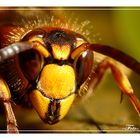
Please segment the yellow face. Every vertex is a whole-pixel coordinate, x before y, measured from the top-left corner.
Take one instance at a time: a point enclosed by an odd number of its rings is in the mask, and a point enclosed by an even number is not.
[[[67,65],[61,66],[60,66],[56,64],[49,64],[44,67],[40,75],[40,78],[37,85],[37,90],[35,90],[30,94],[30,98],[36,110],[41,118],[41,119],[50,124],[55,123],[64,117],[68,111],[75,97],[75,87],[76,89],[75,80],[75,74],[73,68]]]
[[[67,65],[60,66],[56,64],[50,64],[45,66],[41,73],[39,81],[37,86],[40,91],[43,91],[41,92],[45,94],[44,95],[50,98],[59,99],[61,99],[67,97],[70,93],[74,93],[75,91],[75,73],[72,67]]]
[[[34,36],[32,37],[33,33],[29,34],[25,38],[29,39],[28,41],[32,43],[32,42],[36,42],[35,51],[28,52],[28,55],[26,54],[21,56],[21,65],[24,69],[24,74],[29,81],[33,81],[34,85],[33,89],[29,95],[31,101],[33,106],[43,121],[50,124],[53,124],[57,122],[63,118],[67,113],[71,106],[76,96],[77,85],[76,68],[75,64],[71,58],[71,53],[74,48],[74,46],[82,44],[76,40],[75,36],[68,32],[69,31],[58,30],[54,29],[56,30],[53,30],[48,33],[46,31],[45,35]],[[30,58],[25,63],[25,60],[27,56]],[[82,57],[81,55],[80,59],[77,59],[78,62],[81,61]],[[79,79],[83,81],[84,78],[80,77]],[[42,33],[42,30],[40,31],[37,30],[37,32]],[[81,63],[82,68],[83,67],[83,63]],[[23,38],[24,42],[26,39]],[[43,38],[38,38],[41,36]],[[78,68],[80,68],[79,66],[78,64]],[[39,52],[39,54],[37,53],[36,52]],[[80,83],[82,82],[77,81]],[[23,63],[24,60],[24,65]],[[81,72],[80,75],[82,74]]]

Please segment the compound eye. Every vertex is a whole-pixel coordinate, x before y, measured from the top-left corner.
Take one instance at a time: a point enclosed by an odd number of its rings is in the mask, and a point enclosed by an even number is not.
[[[40,53],[38,52],[40,51],[34,50],[30,50],[23,52],[19,54],[18,58],[19,60],[19,64],[22,71],[25,77],[30,81],[32,81],[36,79],[41,69],[42,63],[43,63],[42,61],[42,57]],[[43,37],[45,36],[45,31],[41,29],[37,29],[29,32],[25,35],[23,37],[21,40],[22,41],[36,41],[40,43],[40,45],[43,41]]]
[[[80,86],[84,83],[90,74],[92,69],[93,63],[93,52],[86,50],[88,51],[84,51],[83,54],[82,52],[76,61],[75,66],[76,73],[77,77],[77,85]]]
[[[24,52],[19,55],[19,63],[23,73],[26,78],[30,81],[32,81],[36,79],[41,69],[42,60],[40,55],[37,51],[33,50],[29,50],[25,52]]]

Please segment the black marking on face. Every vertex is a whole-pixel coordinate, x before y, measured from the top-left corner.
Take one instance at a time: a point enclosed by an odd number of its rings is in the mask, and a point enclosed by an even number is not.
[[[45,120],[44,118],[43,121],[49,124],[54,124],[58,122],[59,121],[60,111],[60,100],[56,99],[51,99],[48,107],[48,112],[46,114]]]

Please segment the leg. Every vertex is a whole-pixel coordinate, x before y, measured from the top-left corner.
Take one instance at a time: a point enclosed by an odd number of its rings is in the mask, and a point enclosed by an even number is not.
[[[109,68],[111,69],[113,76],[117,84],[121,90],[123,94],[127,95],[129,98],[134,107],[140,116],[140,103],[136,96],[133,94],[133,90],[129,82],[129,81],[124,73],[119,70],[116,65],[115,62],[109,59],[105,59],[101,62],[100,62],[94,71],[95,72],[92,72],[89,78],[86,83],[88,87],[88,90],[94,89],[98,85],[102,78],[106,70]]]
[[[15,117],[11,106],[10,99],[10,92],[8,87],[5,81],[0,77],[0,103],[1,101],[4,107],[5,114],[7,125],[7,132],[10,133],[18,133],[17,125]]]

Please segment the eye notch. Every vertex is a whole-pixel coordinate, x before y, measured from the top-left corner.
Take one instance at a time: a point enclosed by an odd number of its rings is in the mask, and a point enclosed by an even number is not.
[[[88,50],[89,43],[85,43],[87,42],[83,43],[79,46],[73,49],[71,53],[71,59],[74,59],[72,60],[76,59],[77,55],[78,56],[83,52],[87,50]]]
[[[40,38],[32,37],[34,38],[32,38],[28,41],[34,44],[34,49],[37,51],[46,58],[50,56],[50,54],[48,50],[46,48],[43,40]]]
[[[27,41],[34,44],[32,45],[34,46],[33,49],[37,51],[42,55],[47,58],[50,54],[47,49],[44,42],[44,39],[46,35],[46,31],[45,31],[41,29],[38,29],[28,32],[26,35],[25,34],[21,40],[22,41]]]

